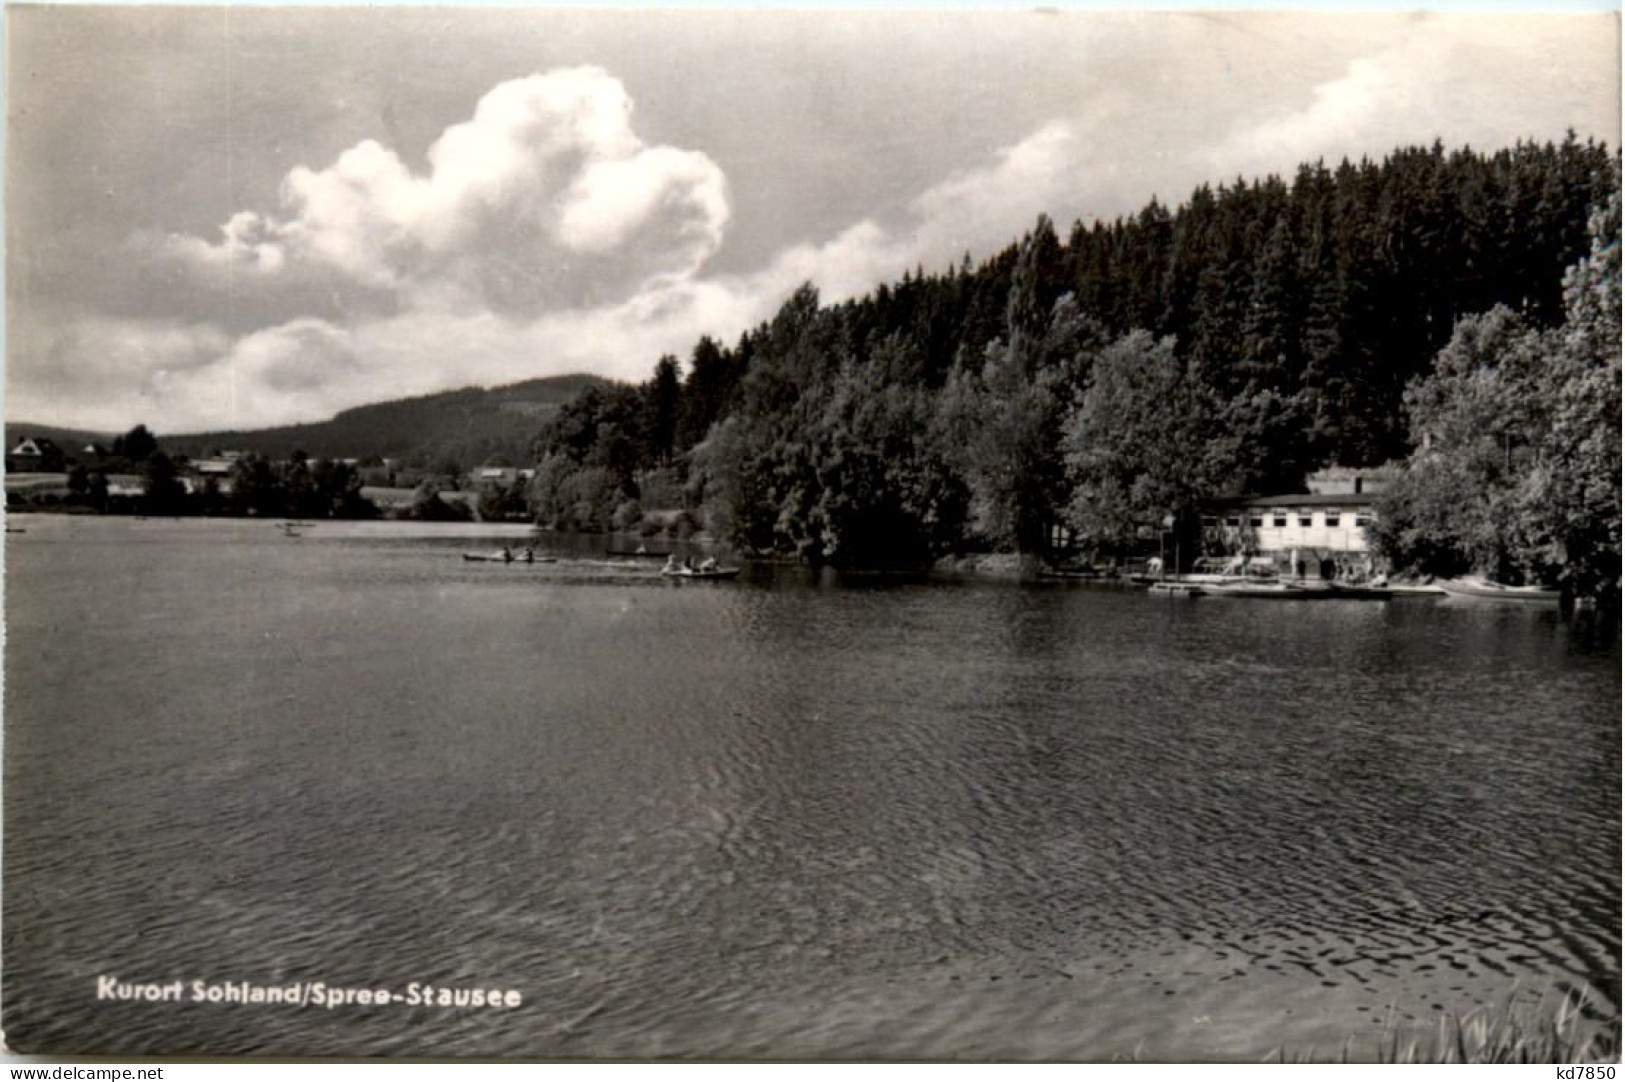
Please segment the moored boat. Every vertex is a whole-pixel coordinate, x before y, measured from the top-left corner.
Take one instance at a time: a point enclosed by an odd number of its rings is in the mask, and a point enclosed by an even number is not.
[[[1202,585],[1178,580],[1157,580],[1149,583],[1148,592],[1159,595],[1168,596],[1182,596],[1189,597],[1200,596],[1206,592],[1206,588]]]
[[[1383,588],[1393,595],[1398,596],[1438,596],[1443,595],[1447,592],[1435,583],[1397,582],[1389,582]]]
[[[1335,583],[1332,588],[1332,595],[1338,599],[1361,600],[1388,600],[1394,596],[1394,589],[1384,586],[1355,583]]]
[[[1393,593],[1385,587],[1309,580],[1275,580],[1236,576],[1183,576],[1178,579],[1159,580],[1150,584],[1152,592],[1189,596],[1296,601],[1321,600],[1388,600]]]
[[[1328,598],[1334,596],[1334,591],[1328,587],[1317,585],[1306,585],[1277,581],[1251,581],[1238,580],[1229,582],[1204,583],[1201,588],[1202,596],[1276,600],[1307,600]]]
[[[1560,600],[1561,592],[1537,587],[1523,586],[1517,587],[1504,585],[1480,578],[1460,578],[1462,579],[1437,580],[1436,585],[1452,596],[1480,599],[1521,602],[1555,602]]]

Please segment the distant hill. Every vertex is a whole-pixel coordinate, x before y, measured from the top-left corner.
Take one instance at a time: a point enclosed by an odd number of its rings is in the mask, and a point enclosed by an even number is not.
[[[27,423],[6,421],[4,425],[6,449],[13,447],[23,438],[48,439],[59,447],[70,457],[77,456],[84,447],[93,442],[106,446],[113,440],[114,434]]]
[[[282,459],[300,449],[313,457],[346,458],[396,458],[406,467],[430,466],[453,460],[466,470],[498,455],[518,465],[529,461],[532,442],[548,418],[563,404],[589,388],[609,386],[611,381],[593,375],[575,374],[532,380],[494,388],[468,388],[385,402],[344,410],[328,421],[257,430],[233,430],[179,435],[157,432],[161,447],[170,454],[202,458],[220,450],[248,451]],[[106,444],[112,438],[105,434],[77,433],[35,425],[7,423],[7,436],[14,443],[17,434],[44,435],[75,451],[93,438]]]

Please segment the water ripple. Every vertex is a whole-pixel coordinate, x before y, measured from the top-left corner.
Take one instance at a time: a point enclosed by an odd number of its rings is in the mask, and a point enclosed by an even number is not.
[[[832,577],[757,567],[735,584],[667,583],[643,563],[602,559],[602,545],[543,540],[560,562],[524,568],[462,564],[459,535],[380,538],[355,528],[290,544],[262,524],[41,521],[7,551],[5,1030],[17,1047],[58,1051],[779,1058],[1253,1058],[1286,1043],[1339,1042],[1388,1016],[1419,1019],[1504,999],[1510,988],[1587,987],[1603,1020],[1620,1010],[1619,643],[1577,637],[1546,617],[1413,603],[1308,607],[1156,605],[1137,593]],[[416,1008],[328,1011],[95,1003],[94,977],[104,972],[134,979],[477,983],[522,989],[527,1005],[506,1016]]]

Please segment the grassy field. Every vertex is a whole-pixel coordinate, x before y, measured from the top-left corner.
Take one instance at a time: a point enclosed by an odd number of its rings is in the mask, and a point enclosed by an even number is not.
[[[50,492],[67,494],[67,473],[15,473],[6,475],[4,486],[6,492],[28,495],[38,495]]]

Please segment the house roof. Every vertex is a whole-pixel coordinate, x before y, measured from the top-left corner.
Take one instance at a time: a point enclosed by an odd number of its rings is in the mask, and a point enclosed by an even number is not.
[[[1355,478],[1372,479],[1395,479],[1404,473],[1402,465],[1391,462],[1378,466],[1361,467],[1333,466],[1326,467],[1312,473],[1308,477],[1308,481],[1327,481],[1350,480]]]
[[[1313,508],[1348,508],[1367,507],[1375,502],[1376,495],[1371,493],[1348,493],[1326,494],[1300,493],[1268,496],[1243,496],[1229,497],[1213,501],[1210,505],[1215,509],[1278,508],[1288,509],[1296,507]]]

